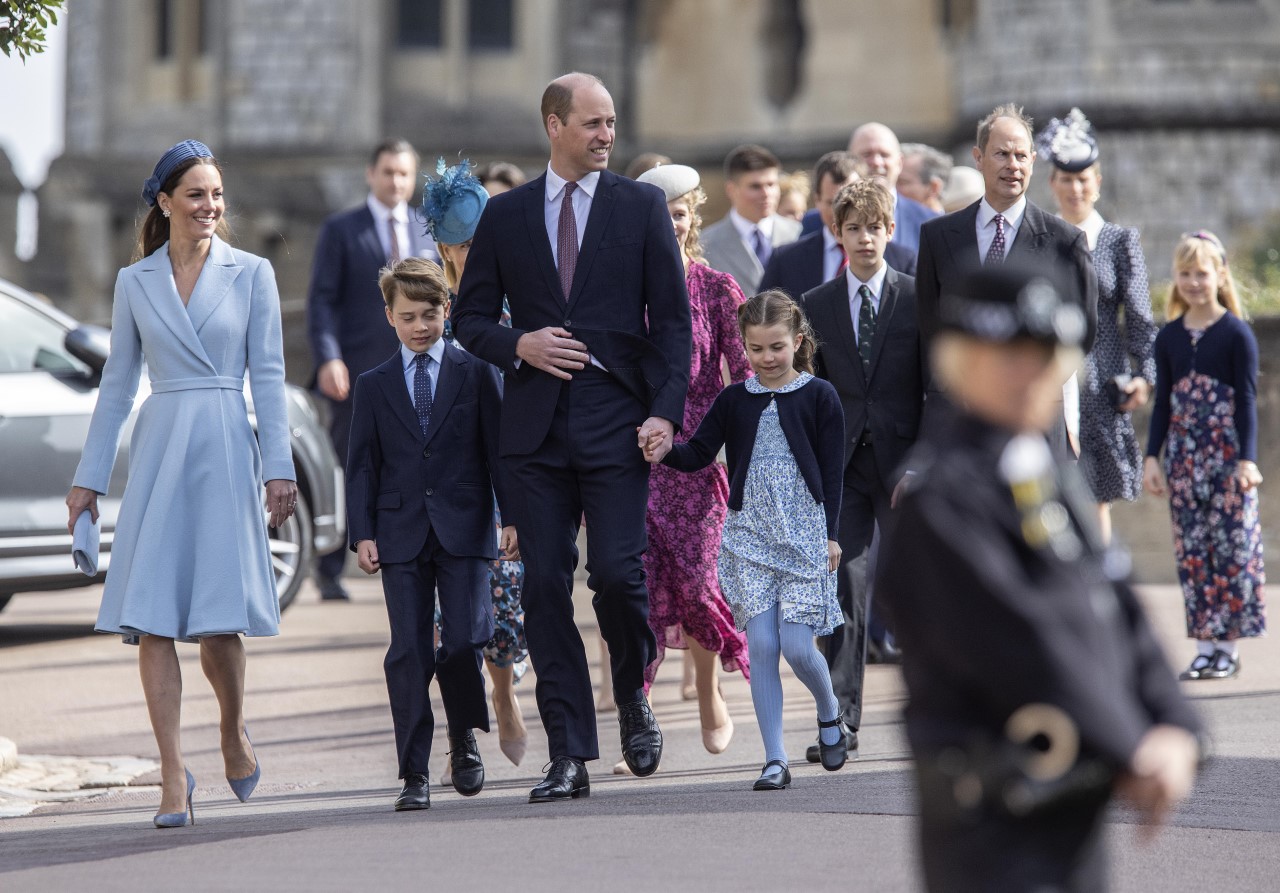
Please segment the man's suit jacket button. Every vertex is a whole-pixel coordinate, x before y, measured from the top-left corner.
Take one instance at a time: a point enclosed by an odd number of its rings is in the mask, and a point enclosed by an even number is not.
[[[425,448],[423,454],[424,458],[430,458],[432,454],[429,448]]]
[[[433,495],[433,489],[429,488],[425,490],[425,495],[429,497]]]
[[[567,329],[571,327],[572,323],[570,319],[565,319],[563,323],[563,327]]]

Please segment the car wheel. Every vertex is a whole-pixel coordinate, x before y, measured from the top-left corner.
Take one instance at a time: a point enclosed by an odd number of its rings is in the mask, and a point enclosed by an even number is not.
[[[0,611],[3,611],[13,597],[13,593],[0,593]]]
[[[282,612],[293,602],[311,565],[313,549],[312,515],[306,497],[299,491],[293,515],[278,528],[268,528],[271,559],[275,576],[279,607]]]

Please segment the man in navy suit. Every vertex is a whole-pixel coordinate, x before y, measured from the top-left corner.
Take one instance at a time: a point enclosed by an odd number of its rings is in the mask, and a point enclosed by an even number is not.
[[[920,228],[925,221],[937,217],[938,213],[898,192],[897,183],[903,164],[901,146],[895,133],[885,125],[872,121],[855,129],[851,135],[848,151],[857,159],[863,176],[883,180],[894,199],[894,214],[895,228],[894,243],[914,256],[918,253]],[[817,230],[822,224],[816,211],[809,211],[804,220],[805,233]]]
[[[418,156],[407,140],[385,140],[373,150],[365,175],[370,191],[363,205],[328,217],[322,225],[315,250],[308,302],[308,330],[314,362],[316,386],[329,402],[331,435],[337,456],[345,465],[351,421],[350,383],[357,376],[382,362],[395,349],[396,337],[381,319],[383,300],[378,287],[379,270],[402,257],[418,256],[439,260],[432,241],[412,217],[407,201],[416,189]],[[346,557],[344,549],[319,558],[317,572],[322,599],[347,600],[340,579]]]
[[[812,177],[814,205],[822,223],[821,229],[803,236],[797,241],[777,248],[770,258],[759,285],[759,290],[781,289],[796,299],[817,286],[835,278],[846,266],[843,246],[834,234],[832,208],[835,197],[843,188],[859,179],[856,159],[845,151],[835,151],[823,155],[816,164]],[[909,275],[914,273],[916,261],[914,254],[891,240],[886,246],[884,259],[895,271]]]
[[[824,649],[846,729],[846,747],[856,754],[862,709],[870,606],[867,568],[875,525],[885,526],[902,477],[904,460],[920,429],[928,380],[927,363],[916,321],[915,281],[884,262],[884,250],[894,232],[892,194],[881,181],[864,179],[842,189],[833,207],[833,227],[850,258],[847,271],[803,295],[802,304],[818,338],[817,371],[837,388],[845,417],[845,470],[838,543],[846,562],[838,579],[839,595],[846,622],[826,640]],[[819,759],[816,745],[806,755],[812,763]]]
[[[612,98],[598,78],[574,72],[552,82],[542,96],[542,119],[552,147],[547,173],[490,201],[477,226],[452,318],[457,338],[468,350],[506,371],[500,449],[522,498],[517,519],[526,574],[523,596],[529,649],[538,677],[536,694],[552,760],[547,778],[530,792],[531,803],[578,797],[590,792],[585,762],[599,758],[594,703],[585,650],[573,618],[572,591],[580,520],[586,514],[589,582],[601,634],[610,652],[624,760],[638,777],[656,771],[663,741],[644,694],[644,669],[655,656],[656,642],[647,622],[648,598],[642,566],[649,471],[639,447],[656,430],[670,436],[683,416],[692,345],[690,312],[682,262],[662,190],[606,171],[616,123]],[[504,294],[509,300],[512,328],[499,325]]]
[[[384,663],[404,788],[395,804],[396,811],[430,808],[428,769],[434,726],[428,686],[437,677],[446,713],[453,787],[464,796],[478,794],[484,783],[484,771],[472,729],[490,729],[482,673],[482,650],[493,632],[492,598],[489,587],[488,562],[498,557],[493,526],[493,491],[503,511],[502,559],[518,559],[515,529],[510,525],[510,495],[497,468],[501,382],[495,368],[441,340],[449,290],[442,270],[430,260],[409,257],[383,273],[379,283],[386,302],[385,315],[401,345],[388,360],[357,377],[347,467],[348,531],[360,568],[370,574],[381,572],[392,638]],[[434,643],[434,595],[438,590],[441,619],[439,647]]]
[[[1026,198],[1035,160],[1034,139],[1031,122],[1018,106],[1001,105],[979,123],[973,157],[985,181],[985,196],[970,206],[924,224],[917,270],[918,311],[921,330],[927,341],[937,332],[940,296],[957,288],[965,275],[980,265],[1016,260],[1029,267],[1054,268],[1059,278],[1072,285],[1066,297],[1083,311],[1088,325],[1083,350],[1091,350],[1097,327],[1098,284],[1084,232],[1037,207]],[[1053,429],[1049,438],[1056,455],[1064,459],[1075,456],[1064,422]]]

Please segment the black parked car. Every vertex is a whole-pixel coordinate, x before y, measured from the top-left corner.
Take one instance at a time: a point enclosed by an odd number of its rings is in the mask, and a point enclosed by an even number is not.
[[[74,568],[64,500],[80,458],[109,346],[109,330],[82,324],[10,283],[0,280],[0,611],[15,593],[80,587],[95,583]],[[292,448],[300,492],[294,516],[281,527],[271,530],[271,552],[281,610],[293,601],[316,556],[346,546],[343,473],[309,393],[291,384],[286,387]],[[102,527],[99,582],[109,565],[109,552],[128,467],[128,448],[133,420],[126,425],[108,493],[99,499]],[[150,392],[145,372],[139,387],[137,407]],[[249,392],[250,422],[256,424]]]

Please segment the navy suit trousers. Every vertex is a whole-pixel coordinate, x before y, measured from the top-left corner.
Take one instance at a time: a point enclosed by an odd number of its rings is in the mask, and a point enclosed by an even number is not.
[[[569,756],[589,761],[599,757],[594,702],[585,648],[573,619],[572,591],[578,556],[576,538],[584,515],[587,529],[588,577],[599,628],[610,652],[615,698],[620,704],[643,696],[645,668],[656,656],[656,640],[648,624],[648,598],[642,558],[647,545],[646,520],[649,469],[637,445],[636,430],[648,416],[644,406],[608,374],[589,366],[562,385],[548,436],[534,453],[507,458],[525,506],[518,527],[525,574],[522,598],[530,656],[537,673],[536,697],[552,757]]]
[[[393,718],[401,779],[410,773],[427,773],[434,728],[429,689],[432,678],[438,678],[449,730],[459,734],[473,728],[489,730],[481,651],[493,633],[492,598],[489,587],[489,562],[482,558],[457,557],[443,551],[433,529],[428,534],[423,550],[413,561],[382,565],[381,572],[392,640],[383,663]],[[437,649],[434,634],[435,593],[438,589],[441,615],[440,643]]]

